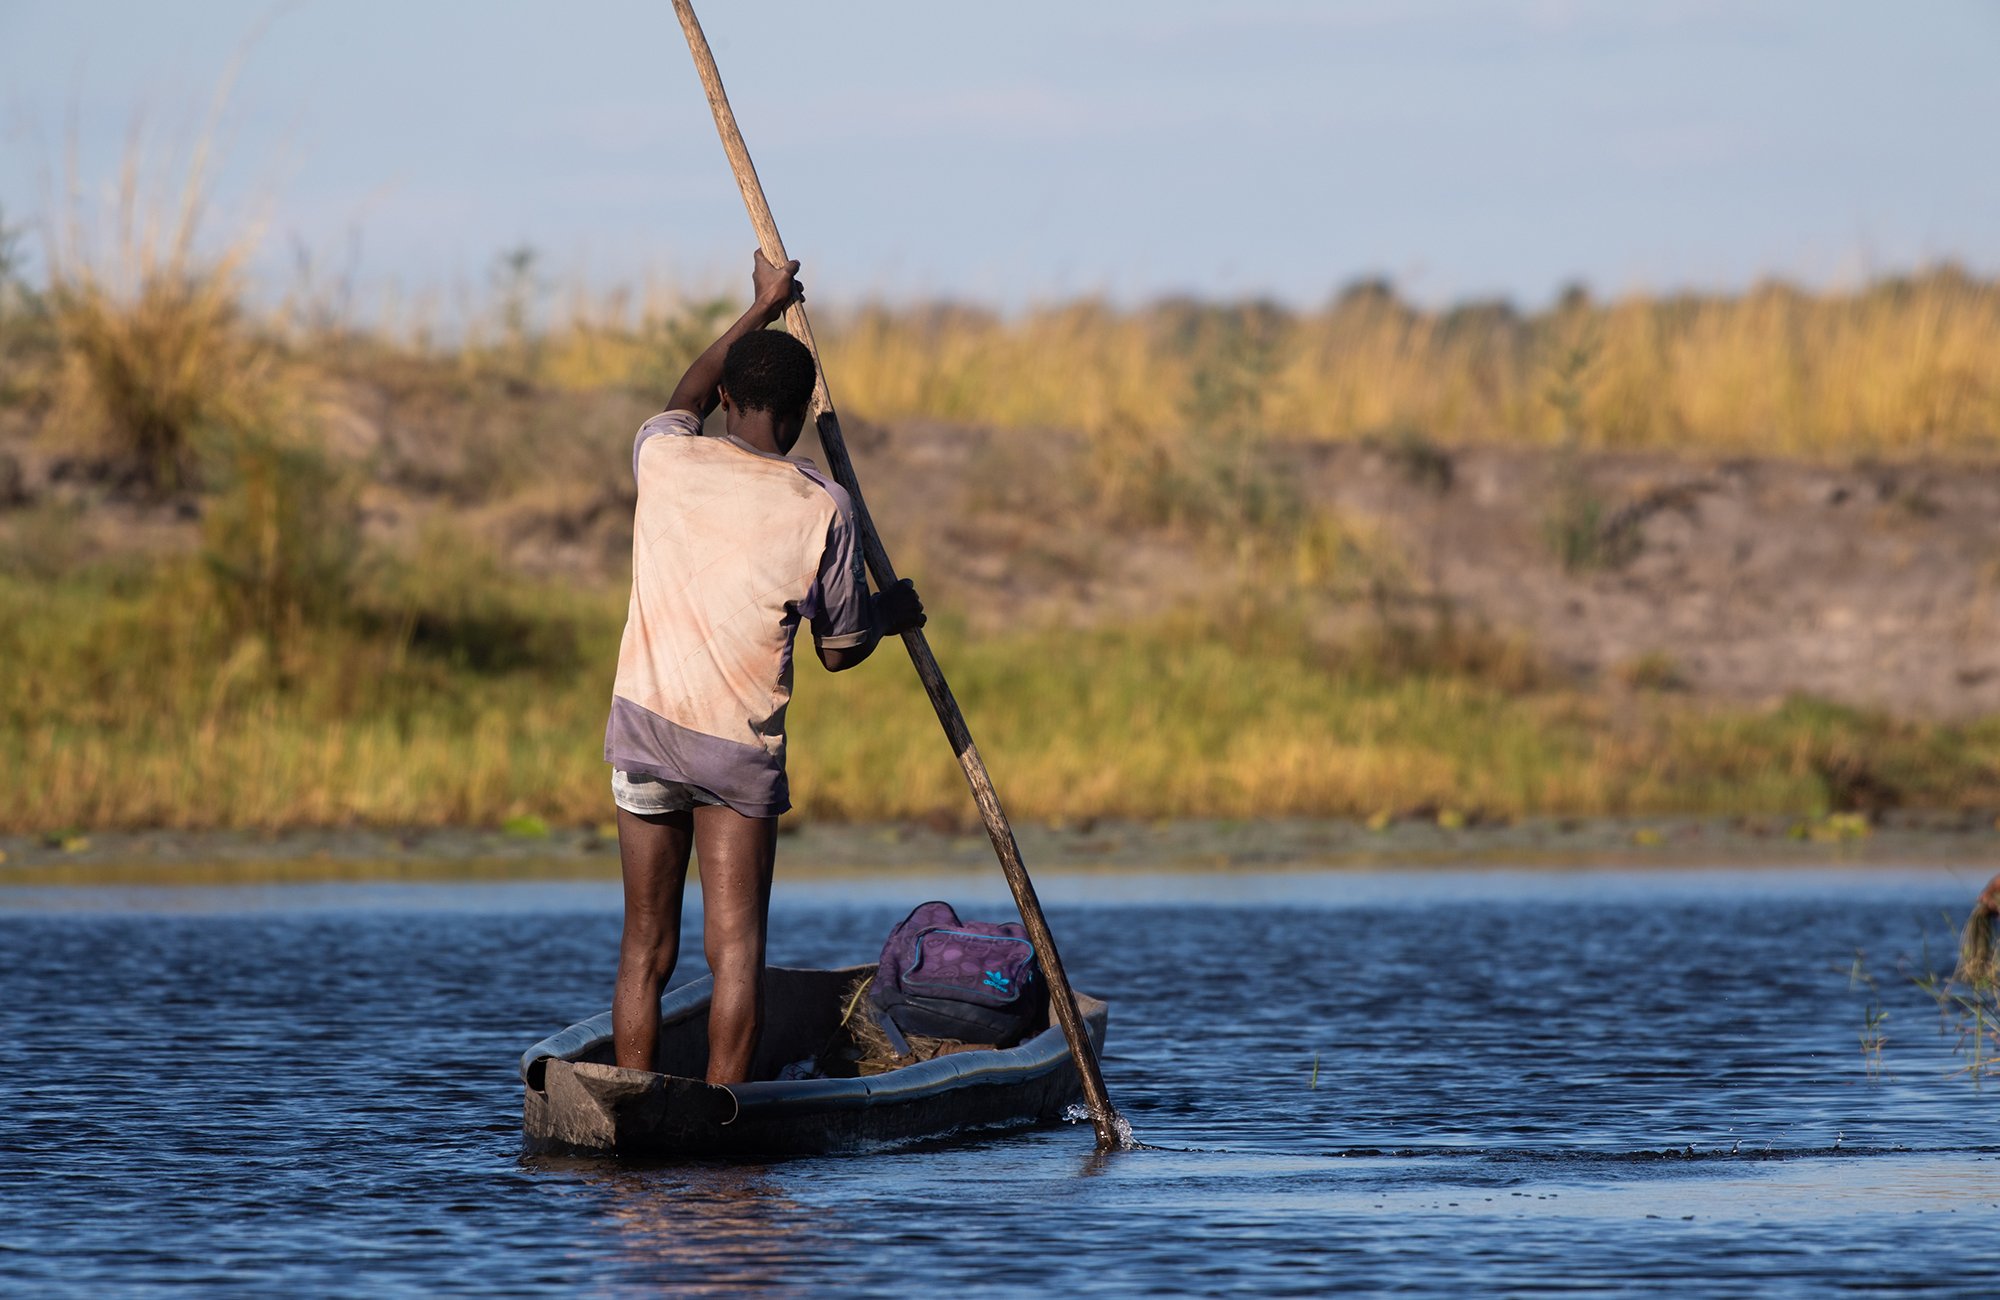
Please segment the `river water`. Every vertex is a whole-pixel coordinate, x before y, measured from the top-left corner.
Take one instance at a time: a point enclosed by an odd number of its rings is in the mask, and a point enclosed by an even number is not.
[[[1076,984],[1113,1002],[1105,1076],[1147,1149],[1098,1158],[1086,1124],[916,1150],[733,1167],[645,1167],[521,1154],[516,1057],[529,1043],[607,1004],[619,918],[616,886],[594,882],[0,890],[0,1034],[11,1069],[0,1125],[0,1289],[42,1292],[514,1290],[566,1284],[613,1295],[650,1291],[1018,1294],[1024,1291],[1482,1294],[1659,1290],[1761,1295],[1890,1290],[1993,1295],[2000,1287],[2000,1106],[1970,1081],[1932,1003],[1895,966],[1941,944],[1986,871],[1076,873],[1039,882]],[[1005,916],[1005,893],[987,874],[839,876],[791,868],[774,899],[773,962],[817,966],[872,959],[886,931],[916,901],[946,896],[974,915]],[[1879,1054],[1861,1048],[1869,1005],[1887,1010]],[[1858,949],[1877,992],[1853,980]]]

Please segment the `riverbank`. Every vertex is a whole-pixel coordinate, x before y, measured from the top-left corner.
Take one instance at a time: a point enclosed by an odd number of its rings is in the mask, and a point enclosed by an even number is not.
[[[2000,809],[2000,485],[1989,386],[1941,384],[1989,340],[2000,284],[1939,275],[1811,301],[1761,294],[1704,306],[1572,304],[1530,319],[1473,310],[1434,319],[1367,292],[1320,319],[1279,320],[1239,305],[993,322],[912,312],[831,329],[856,458],[891,550],[927,595],[933,641],[1011,812],[1029,822],[1286,817],[1470,825],[1559,817],[1803,817]],[[88,285],[10,288],[0,364],[0,830],[21,835],[596,824],[607,807],[600,737],[626,604],[633,504],[629,437],[727,304],[670,313],[645,329],[551,330],[449,349],[233,314],[239,286],[204,281],[201,312],[162,285],[130,302]],[[974,829],[961,778],[898,651],[832,679],[804,657],[789,719],[794,797],[807,825],[919,821],[953,834]],[[1757,404],[1786,435],[1761,442],[1700,387],[1741,349],[1676,351],[1648,389],[1622,326],[1659,314],[1676,331],[1702,320],[1809,350],[1812,374],[1861,375],[1886,404],[1860,426],[1829,408]],[[1022,387],[1000,361],[1060,377],[1109,346],[1132,402],[1009,405]],[[1339,375],[1377,344],[1431,376],[1362,416]],[[1908,311],[1957,322],[1917,379],[1848,330],[1895,341]],[[1492,354],[1492,401],[1457,402],[1459,362]],[[1668,426],[1630,421],[1671,407]]]
[[[1031,870],[1228,871],[1293,868],[1584,867],[1843,867],[1918,865],[2000,870],[2000,822],[1988,814],[1894,814],[1875,825],[1854,817],[1640,818],[1533,819],[1467,826],[1412,819],[1377,825],[1341,819],[1204,820],[1019,826],[1016,831]],[[615,827],[579,828],[320,830],[277,832],[122,832],[60,836],[0,836],[0,886],[238,884],[357,880],[617,878]],[[781,872],[995,871],[992,850],[982,834],[954,832],[914,823],[822,824],[786,826],[780,849]]]

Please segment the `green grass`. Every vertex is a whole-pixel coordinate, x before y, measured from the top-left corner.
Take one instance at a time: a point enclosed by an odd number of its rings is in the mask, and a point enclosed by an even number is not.
[[[1664,693],[1620,700],[1522,681],[1480,660],[1389,658],[1383,647],[1324,647],[1278,612],[1215,621],[1193,614],[1094,632],[1031,631],[1003,639],[972,639],[947,616],[933,624],[938,651],[1011,812],[1022,819],[1368,814],[1423,807],[1484,815],[1826,812],[1869,799],[1948,807],[2000,804],[2000,719],[1959,727],[1905,723],[1800,699],[1771,709],[1722,709]],[[198,563],[182,560],[154,570],[96,571],[59,580],[0,576],[0,810],[0,830],[482,824],[599,824],[609,804],[600,738],[623,609],[623,593],[529,586],[494,576],[468,578],[442,613],[373,570],[346,617],[297,624],[280,640],[241,630]],[[887,645],[869,665],[837,678],[804,661],[790,723],[793,794],[803,816],[826,819],[971,818],[962,779],[898,645]],[[383,615],[400,598],[406,618]]]

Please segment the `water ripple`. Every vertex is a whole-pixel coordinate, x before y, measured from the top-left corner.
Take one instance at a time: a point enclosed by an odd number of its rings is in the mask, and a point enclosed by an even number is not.
[[[1995,1098],[1946,1075],[1955,1062],[1927,1001],[1887,973],[1970,894],[1958,878],[1902,874],[1818,879],[1796,872],[1744,877],[1388,876],[1054,877],[1042,887],[1077,983],[1114,1001],[1106,1078],[1144,1149],[1099,1157],[1084,1125],[855,1157],[747,1166],[649,1166],[522,1156],[513,1061],[525,1044],[605,1004],[618,932],[615,893],[595,884],[217,890],[0,893],[0,937],[8,954],[0,1028],[14,1067],[0,1127],[0,1285],[25,1290],[515,1290],[582,1283],[596,1290],[882,1292],[912,1283],[983,1296],[1037,1289],[1283,1294],[1354,1291],[1759,1294],[1851,1288],[1992,1294],[2000,1264],[1983,1246],[2000,1204]],[[908,905],[939,891],[1001,911],[992,883],[814,881],[788,880],[776,902],[773,960],[825,965],[868,957]],[[1846,978],[1856,948],[1880,963],[1891,1038],[1872,1080],[1858,1047],[1864,997]]]

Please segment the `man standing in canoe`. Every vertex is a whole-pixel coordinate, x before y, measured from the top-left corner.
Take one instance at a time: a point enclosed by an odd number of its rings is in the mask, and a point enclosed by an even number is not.
[[[618,818],[625,912],[613,1011],[616,1063],[627,1068],[653,1069],[661,993],[677,962],[683,889],[692,848],[700,854],[706,953],[713,977],[707,1081],[723,1085],[747,1080],[763,1023],[763,972],[778,815],[789,809],[783,716],[791,694],[793,638],[801,620],[810,623],[818,658],[833,672],[865,660],[882,637],[924,625],[922,606],[909,581],[870,597],[851,498],[809,462],[787,458],[801,434],[817,376],[809,349],[786,333],[767,330],[799,293],[796,262],[775,268],[757,254],[752,307],[694,361],[673,392],[667,410],[640,427],[633,451],[637,484],[631,597],[604,746]],[[720,403],[727,435],[705,438],[702,421]]]

